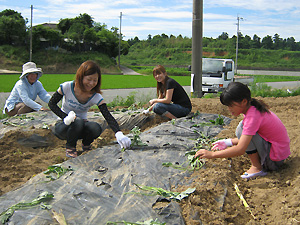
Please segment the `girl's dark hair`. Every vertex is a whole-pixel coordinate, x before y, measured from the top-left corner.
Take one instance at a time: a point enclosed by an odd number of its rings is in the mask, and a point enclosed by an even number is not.
[[[96,73],[98,74],[98,82],[96,86],[92,89],[95,93],[101,93],[101,89],[100,91],[101,85],[101,72],[100,67],[93,61],[90,60],[83,62],[76,72],[76,77],[75,81],[78,85],[81,90],[85,91],[83,83],[83,79],[85,75],[86,76],[92,75]]]
[[[164,96],[165,96],[166,90],[166,83],[169,78],[166,73],[166,72],[165,68],[161,65],[156,66],[153,70],[153,74],[154,78],[157,74],[165,73],[163,74],[166,74],[166,76],[164,84],[160,82],[157,82],[157,95],[158,97],[160,93]]]
[[[251,98],[251,92],[247,85],[243,84],[239,82],[233,82],[228,85],[228,86],[222,93],[220,97],[220,100],[223,105],[230,106],[235,102],[242,102],[245,98],[249,104],[253,106],[259,111],[262,113],[267,112],[269,113],[269,108],[263,101],[255,99],[256,98]]]

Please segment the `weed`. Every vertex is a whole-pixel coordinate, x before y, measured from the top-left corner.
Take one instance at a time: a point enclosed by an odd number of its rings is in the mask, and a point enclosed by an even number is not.
[[[205,160],[203,159],[195,158],[196,151],[195,150],[184,153],[186,154],[184,155],[187,156],[187,161],[185,162],[184,163],[180,165],[176,164],[175,165],[170,162],[164,163],[161,164],[166,167],[171,167],[175,169],[183,170],[192,171],[198,170],[204,166],[205,162]],[[184,166],[184,164],[187,162],[188,164],[188,166]]]
[[[61,164],[56,164],[58,165],[49,166],[47,171],[46,171],[43,173],[48,175],[45,177],[51,180],[49,181],[55,180],[62,176],[64,174],[69,171],[73,171],[73,169],[71,168],[65,168],[60,165]],[[57,176],[55,176],[49,175],[49,174],[53,174]]]
[[[138,188],[144,191],[149,192],[151,193],[145,195],[159,195],[166,198],[170,198],[172,200],[180,201],[184,198],[190,196],[188,195],[192,193],[197,189],[193,188],[189,188],[183,192],[174,192],[165,190],[165,189],[153,187],[147,186],[141,186],[137,184],[135,184]],[[133,193],[135,192],[130,192]]]
[[[131,141],[131,146],[147,146],[147,144],[143,143],[141,140],[140,136],[141,132],[139,127],[135,126],[130,132],[132,135],[133,133],[133,137]]]
[[[214,120],[209,120],[210,122],[195,124],[191,126],[193,127],[197,127],[204,126],[208,125],[206,126],[215,125],[224,125],[224,121],[223,117],[219,114],[218,118],[217,118]]]
[[[16,210],[27,209],[33,207],[50,200],[53,199],[54,195],[49,193],[46,191],[44,192],[42,192],[38,197],[34,199],[30,202],[21,202],[14,205],[13,205],[6,210],[1,213],[0,216],[0,222],[3,224],[5,224],[13,215],[15,211]],[[40,206],[44,209],[49,209],[51,206],[44,205],[44,207]]]
[[[22,155],[22,152],[18,149],[17,151],[12,154],[16,155],[19,154],[17,155]]]

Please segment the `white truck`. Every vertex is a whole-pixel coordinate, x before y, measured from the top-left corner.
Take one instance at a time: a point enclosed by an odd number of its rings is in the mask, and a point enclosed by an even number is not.
[[[234,61],[231,59],[206,58],[205,58],[203,58],[202,61],[202,90],[203,94],[208,93],[216,93],[221,92],[227,87],[229,83],[234,81]],[[192,73],[192,75],[192,83],[193,85],[193,80],[194,78]]]
[[[227,59],[207,58],[203,58],[202,61],[202,92],[205,93],[215,93],[223,91],[223,89],[227,87],[229,83],[233,82],[234,80],[234,61],[231,59]]]

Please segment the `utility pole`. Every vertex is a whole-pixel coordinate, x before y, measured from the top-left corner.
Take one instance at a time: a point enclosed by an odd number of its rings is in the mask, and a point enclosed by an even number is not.
[[[191,95],[197,98],[203,97],[202,96],[202,47],[203,25],[203,0],[193,0],[193,11],[192,32],[192,63],[191,72],[192,70],[191,77]]]
[[[122,12],[120,12],[120,21],[119,36],[119,49],[118,60],[118,64],[120,70],[120,62],[121,48],[121,38],[122,40],[121,28],[122,14]]]
[[[237,32],[236,47],[236,54],[235,69],[235,74],[237,74],[238,62],[238,50],[239,34],[240,34],[239,25],[240,20],[242,20],[244,19],[238,16],[237,17]]]
[[[32,27],[33,13],[33,5],[31,5],[31,19],[30,34],[30,60],[29,60],[31,63],[32,59]]]

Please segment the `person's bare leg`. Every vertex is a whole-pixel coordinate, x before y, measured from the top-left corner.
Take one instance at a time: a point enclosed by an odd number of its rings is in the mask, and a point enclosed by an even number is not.
[[[251,166],[247,172],[249,174],[257,173],[258,172],[262,170],[262,166],[261,166],[259,154],[256,152],[257,153],[249,154],[248,156],[250,160],[252,165]]]
[[[177,117],[176,117],[172,114],[169,112],[168,112],[165,114],[163,115],[170,119],[177,119]]]
[[[7,107],[5,110],[6,114],[10,116],[13,116],[20,113],[18,113],[19,111],[19,110],[25,106],[27,106],[23,103],[19,103],[17,104],[16,104],[14,109],[9,112],[8,113]]]
[[[17,113],[18,115],[27,113],[31,112],[35,111],[34,110],[23,103],[22,102],[23,106],[20,107]]]

